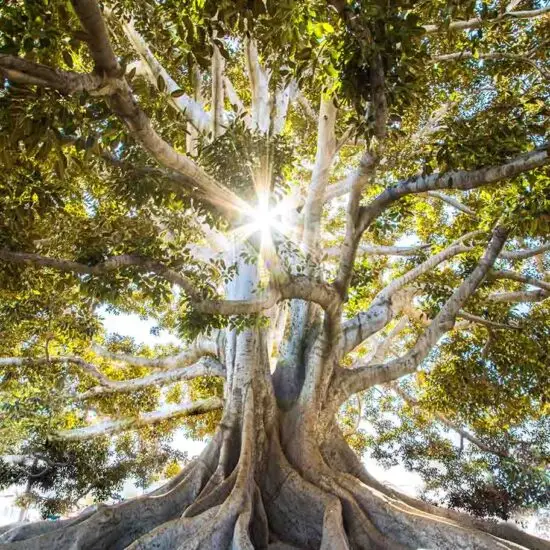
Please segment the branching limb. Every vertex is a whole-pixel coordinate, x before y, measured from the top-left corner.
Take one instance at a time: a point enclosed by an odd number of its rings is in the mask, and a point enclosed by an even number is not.
[[[550,157],[547,144],[541,148],[525,154],[520,155],[500,165],[492,166],[469,171],[454,171],[443,173],[436,173],[425,176],[417,176],[400,182],[386,189],[380,194],[368,205],[362,208],[358,232],[361,233],[367,229],[372,222],[393,203],[403,197],[408,195],[443,189],[469,190],[514,177],[522,173],[550,164]]]
[[[259,297],[249,300],[239,300],[205,299],[189,278],[151,259],[130,255],[115,256],[92,266],[68,260],[63,260],[50,258],[31,253],[13,252],[0,248],[0,259],[8,262],[43,267],[50,267],[61,271],[81,274],[102,275],[127,267],[132,267],[146,273],[155,273],[170,282],[181,287],[189,297],[194,308],[203,313],[225,315],[242,315],[258,313],[271,308],[280,300],[296,298],[316,303],[325,309],[333,308],[338,296],[330,285],[311,281],[308,277],[295,277],[279,287],[271,287]]]
[[[511,19],[529,19],[541,17],[550,11],[550,5],[539,9],[524,11],[506,11],[497,17],[490,19],[483,19],[478,17],[467,20],[458,21],[454,21],[447,25],[440,25],[436,24],[424,25],[424,28],[427,33],[446,32],[448,30],[455,31],[459,31],[477,28],[487,24],[488,25]]]
[[[217,397],[213,397],[193,403],[175,406],[165,410],[144,413],[135,418],[131,418],[115,421],[109,421],[86,427],[69,430],[61,431],[54,434],[53,438],[68,441],[78,441],[106,435],[120,433],[125,431],[159,423],[165,421],[187,416],[193,416],[220,409],[223,407],[223,400]]]
[[[245,203],[231,191],[217,182],[188,157],[178,152],[159,136],[153,128],[149,119],[139,107],[126,81],[119,78],[117,91],[108,98],[112,109],[126,124],[130,132],[153,156],[161,164],[180,173],[188,179],[190,188],[195,188],[195,193],[208,202],[214,205],[228,217],[232,218],[245,207]],[[121,71],[111,46],[101,12],[96,0],[73,0],[72,3],[84,29],[90,37],[88,44],[95,63],[95,72],[118,78]]]
[[[129,380],[119,381],[106,380],[102,384],[75,396],[79,400],[84,400],[95,397],[116,393],[123,393],[132,392],[146,387],[163,385],[178,381],[191,380],[198,377],[205,376],[214,376],[225,377],[225,371],[222,364],[210,357],[203,357],[194,365],[182,367],[171,370],[166,370],[143,377]]]
[[[362,312],[343,324],[342,345],[342,355],[349,353],[367,338],[380,330],[390,322],[401,308],[399,303],[395,299],[398,292],[406,286],[410,284],[419,277],[429,272],[441,263],[455,256],[473,250],[463,242],[477,236],[482,232],[476,231],[467,234],[456,241],[447,248],[423,262],[413,269],[393,281],[386,287],[378,293],[367,310]]]
[[[374,385],[392,381],[414,372],[420,363],[426,358],[430,351],[437,343],[442,335],[453,328],[457,316],[465,303],[486,276],[499,254],[506,239],[506,231],[502,228],[496,228],[486,252],[474,270],[455,291],[442,308],[438,314],[419,338],[413,348],[403,356],[382,365],[360,367],[352,370],[340,369],[337,379],[337,395],[341,402],[354,393],[364,390]]]

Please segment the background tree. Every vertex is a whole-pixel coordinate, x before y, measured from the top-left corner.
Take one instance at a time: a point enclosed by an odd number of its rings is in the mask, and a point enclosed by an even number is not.
[[[402,461],[425,474],[428,491],[446,490],[448,504],[480,515],[508,516],[514,509],[546,504],[548,493],[548,271],[549,181],[548,175],[549,7],[538,3],[281,1],[97,2],[93,0],[19,0],[0,7],[1,132],[0,301],[3,483],[27,479],[30,492],[57,490],[56,506],[73,504],[80,494],[91,491],[99,501],[112,493],[129,474],[146,478],[180,458],[166,447],[174,430],[182,425],[197,437],[214,431],[203,453],[152,494],[113,506],[89,509],[74,519],[7,527],[0,538],[5,548],[453,548],[550,548],[550,544],[504,524],[486,521],[399,494],[368,475],[356,453],[370,446],[377,458]],[[100,316],[105,311],[147,315],[182,338],[182,349],[146,349],[104,334]],[[373,431],[362,434],[361,418],[370,419]],[[446,429],[458,433],[458,445],[445,436]]]

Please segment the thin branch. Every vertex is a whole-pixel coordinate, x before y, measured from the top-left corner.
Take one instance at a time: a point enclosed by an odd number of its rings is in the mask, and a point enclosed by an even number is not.
[[[91,426],[69,430],[60,431],[52,435],[52,439],[68,441],[79,441],[110,434],[114,434],[170,420],[188,416],[193,416],[202,414],[223,408],[223,400],[217,397],[213,397],[193,403],[175,406],[165,410],[144,413],[134,418],[128,418],[120,420],[100,423]]]
[[[436,191],[428,191],[427,195],[431,197],[436,198],[452,206],[456,209],[465,213],[473,217],[477,216],[476,212],[472,209],[463,204],[459,201],[453,197]]]
[[[523,275],[512,271],[506,270],[492,270],[491,276],[498,279],[506,279],[515,281],[537,287],[546,291],[550,293],[550,283],[541,280],[536,278]]]
[[[360,244],[358,248],[358,254],[369,256],[402,256],[400,257],[416,256],[430,247],[430,245],[402,246],[392,246],[374,245]],[[324,254],[324,257],[331,258],[339,257],[341,250],[340,246],[333,246],[323,250]]]
[[[216,360],[210,357],[202,357],[195,365],[181,367],[171,370],[167,370],[152,374],[141,378],[119,381],[105,381],[101,384],[75,396],[76,399],[82,400],[115,393],[123,393],[132,392],[146,387],[164,385],[177,381],[190,380],[203,376],[214,376],[225,377],[225,371],[222,365]]]
[[[57,357],[40,358],[30,357],[0,357],[0,367],[5,366],[13,366],[36,365],[36,366],[52,364],[65,364],[69,363],[77,366],[83,371],[97,380],[101,385],[109,383],[109,379],[94,365],[79,357],[73,356],[59,356]]]
[[[507,11],[496,17],[491,19],[483,19],[478,17],[460,21],[454,21],[449,24],[441,25],[436,24],[424,25],[423,27],[427,33],[444,32],[448,30],[453,31],[459,31],[478,28],[484,25],[488,25],[511,19],[528,19],[537,18],[542,16],[550,11],[550,5],[539,9],[526,11]]]
[[[550,297],[550,293],[542,289],[533,290],[510,292],[504,292],[489,294],[488,299],[495,302],[514,303],[519,303],[540,302]]]
[[[469,313],[465,311],[461,310],[458,314],[458,316],[469,321],[483,325],[491,328],[509,330],[521,330],[521,327],[492,321]]]
[[[469,432],[448,419],[446,416],[438,412],[433,412],[434,416],[443,424],[480,449],[486,452],[505,458],[511,458],[507,451],[500,449],[496,449],[486,444],[481,440]],[[407,404],[416,409],[420,409],[420,403],[396,384],[391,384],[392,390],[404,400]]]
[[[498,227],[494,232],[488,247],[483,257],[473,271],[454,292],[425,331],[419,338],[413,348],[403,356],[385,364],[361,367],[354,369],[340,369],[336,378],[336,395],[341,402],[354,393],[364,390],[374,385],[392,381],[414,372],[443,335],[454,327],[457,316],[469,297],[474,293],[489,271],[497,258],[504,244],[507,235],[505,229]]]

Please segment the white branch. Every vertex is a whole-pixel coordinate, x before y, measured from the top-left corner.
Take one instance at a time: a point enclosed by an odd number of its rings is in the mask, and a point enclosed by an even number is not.
[[[311,252],[315,249],[320,232],[320,225],[326,187],[328,182],[330,168],[334,159],[336,148],[335,126],[337,110],[332,98],[322,98],[318,118],[316,157],[311,180],[307,193],[304,208],[304,245],[307,251]]]
[[[502,251],[500,255],[501,258],[509,260],[522,260],[527,259],[531,257],[541,255],[550,250],[550,242],[531,249],[526,249],[509,251],[509,250]]]
[[[223,133],[224,125],[224,95],[223,76],[225,63],[217,45],[213,42],[213,52],[211,60],[211,90],[212,118],[211,130],[214,138],[218,137]]]
[[[443,193],[435,191],[428,191],[427,195],[431,197],[436,198],[452,206],[458,210],[463,212],[469,215],[469,216],[476,217],[476,212],[472,209],[463,204],[459,201],[452,197]]]

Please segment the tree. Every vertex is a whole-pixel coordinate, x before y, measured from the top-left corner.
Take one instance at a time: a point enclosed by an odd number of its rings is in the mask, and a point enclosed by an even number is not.
[[[161,443],[180,425],[198,434],[214,431],[205,451],[160,489],[147,496],[113,506],[90,509],[70,520],[13,526],[2,534],[3,548],[487,548],[550,548],[550,544],[505,524],[487,521],[399,494],[369,476],[355,452],[370,444],[382,459],[391,443],[395,453],[449,491],[450,504],[478,515],[507,515],[512,508],[546,503],[548,448],[540,434],[548,434],[548,240],[550,202],[548,130],[548,6],[531,3],[418,2],[273,1],[98,2],[94,0],[17,1],[1,7],[0,66],[4,84],[0,97],[2,180],[0,251],[3,453],[31,477],[39,466],[53,472],[67,461],[81,466],[89,449],[107,453],[114,446],[129,469],[121,474],[65,473],[111,489],[131,470],[132,444],[144,447],[144,463],[157,470],[166,465]],[[100,320],[105,308],[151,316],[187,343],[180,350],[136,348],[132,343],[106,338]],[[489,488],[499,487],[516,501],[499,508]],[[363,434],[356,415],[372,419],[376,433]],[[462,442],[457,452],[441,430],[455,430]],[[403,419],[394,430],[382,414],[391,409]],[[435,462],[449,466],[447,473],[427,467]]]

